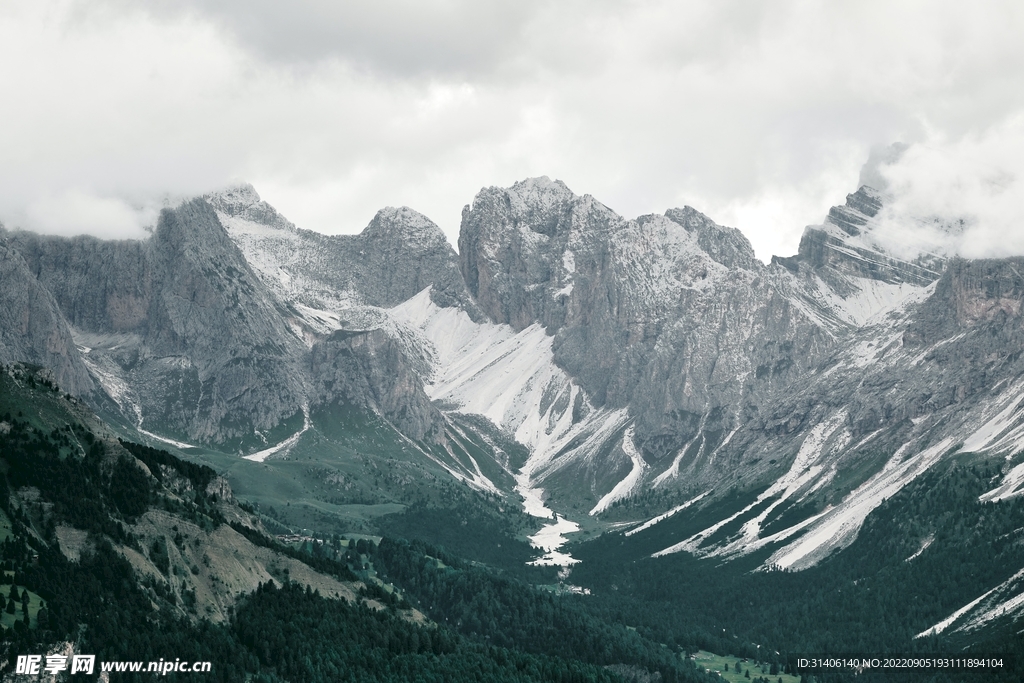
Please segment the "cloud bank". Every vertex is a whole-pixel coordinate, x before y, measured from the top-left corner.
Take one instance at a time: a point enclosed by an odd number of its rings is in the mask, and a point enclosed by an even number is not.
[[[13,0],[0,5],[0,72],[0,218],[5,224],[66,233],[84,231],[110,236],[139,234],[152,214],[134,207],[157,206],[164,195],[189,196],[245,180],[299,226],[328,233],[357,232],[385,205],[408,205],[430,216],[454,239],[462,209],[483,185],[506,185],[528,176],[549,175],[631,217],[687,203],[747,233],[761,258],[794,253],[804,225],[815,223],[856,184],[857,173],[873,146],[899,140],[955,157],[964,196],[961,210],[987,232],[1011,228],[1018,169],[997,142],[1018,128],[1024,105],[1024,9],[1008,3],[807,3],[791,0],[764,5],[735,0],[712,3],[576,1],[503,3],[438,0],[363,3],[190,0],[135,3],[122,0]],[[955,180],[940,162],[917,150],[886,170],[910,212]],[[1015,241],[980,238],[956,249],[1007,247]],[[983,170],[1005,167],[1006,177]]]
[[[1017,116],[999,126],[955,140],[936,139],[909,147],[896,160],[879,168],[893,199],[880,215],[881,225],[878,234],[883,245],[908,258],[923,251],[947,256],[960,255],[969,258],[987,258],[1024,254],[1024,116]]]

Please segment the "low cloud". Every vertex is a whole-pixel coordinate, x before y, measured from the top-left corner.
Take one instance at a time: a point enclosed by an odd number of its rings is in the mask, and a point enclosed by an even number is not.
[[[912,257],[924,251],[946,256],[958,255],[969,258],[990,258],[1024,255],[1024,116],[1017,115],[999,125],[951,141],[937,135],[926,142],[909,146],[898,157],[880,165],[878,171],[888,186],[883,189],[892,197],[879,216],[880,226],[876,233],[882,245],[905,257]]]
[[[69,236],[88,234],[105,239],[145,239],[157,221],[158,209],[154,206],[133,206],[122,199],[98,196],[79,190],[70,190],[58,195],[49,195],[38,197],[26,206],[19,222],[20,227],[46,234]]]

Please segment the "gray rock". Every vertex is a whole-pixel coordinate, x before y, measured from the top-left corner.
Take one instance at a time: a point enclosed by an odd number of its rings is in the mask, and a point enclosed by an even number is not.
[[[458,269],[458,258],[439,227],[423,215],[406,207],[381,209],[360,234],[330,236],[296,228],[259,197],[250,185],[206,196],[213,207],[226,216],[243,219],[239,222],[227,221],[229,231],[252,263],[268,265],[267,284],[278,288],[286,299],[293,299],[315,307],[333,307],[341,296],[353,303],[382,307],[395,306],[430,286],[433,300],[440,306],[460,305],[477,318],[479,314],[467,292]],[[290,285],[280,285],[281,271]]]
[[[410,365],[398,343],[380,329],[357,332],[339,330],[314,345],[310,355],[310,375],[312,379],[311,410],[336,403],[354,405],[385,417],[404,435],[415,441],[444,442],[444,418],[424,392],[421,378]]]
[[[246,186],[167,210],[151,239],[136,243],[12,233],[0,247],[1,358],[48,364],[84,393],[93,375],[124,409],[164,433],[245,453],[296,431],[305,412],[327,416],[336,405],[379,415],[405,436],[472,478],[475,472],[449,448],[453,422],[425,393],[436,351],[422,333],[386,310],[429,288],[433,302],[519,331],[541,325],[560,369],[550,391],[536,391],[548,429],[571,412],[570,436],[537,471],[552,507],[597,500],[628,479],[622,497],[658,487],[689,494],[765,490],[808,514],[820,513],[840,530],[803,554],[778,557],[802,567],[850,541],[862,516],[882,498],[967,442],[990,455],[1024,445],[1024,415],[1014,412],[1024,370],[1024,259],[977,261],[893,257],[876,240],[885,195],[863,186],[804,234],[798,254],[762,265],[744,236],[687,206],[627,221],[590,196],[576,196],[562,182],[541,178],[481,191],[464,211],[457,256],[436,225],[410,209],[383,209],[360,235],[329,237],[297,229]],[[764,530],[729,537],[699,552],[738,553]],[[487,370],[522,352],[474,352]],[[982,427],[1009,409],[994,437]],[[71,335],[89,352],[78,357]],[[423,296],[406,319],[426,307]]]
[[[7,233],[0,227],[0,362],[23,362],[42,366],[51,370],[56,381],[62,390],[87,397],[95,392],[95,387],[76,349],[70,330],[53,297],[37,280],[21,255],[11,247]]]
[[[910,261],[897,258],[887,253],[873,238],[876,226],[872,220],[882,208],[884,196],[871,187],[863,186],[847,196],[845,205],[831,208],[824,225],[807,227],[801,239],[797,256],[791,257],[773,257],[773,263],[783,266],[793,272],[818,275],[839,293],[849,292],[849,276],[892,283],[904,282],[924,286],[936,280],[944,268],[943,258],[926,255]]]
[[[303,406],[326,400],[323,377],[310,372],[324,370],[327,341],[312,353],[295,328],[295,315],[253,271],[206,201],[194,200],[162,213],[154,235],[146,241],[103,241],[92,237],[60,238],[21,232],[12,234],[11,264],[22,259],[26,291],[45,298],[51,296],[89,350],[84,359],[129,420],[175,438],[245,452],[266,446],[265,435],[288,425],[301,425]],[[421,437],[440,432],[441,418],[422,394],[399,382],[385,382],[402,362],[398,353],[375,335],[375,344],[361,343],[347,350],[358,372],[337,398],[389,417]],[[89,377],[72,344],[69,358],[78,362],[79,385],[90,387]],[[46,356],[17,353],[9,348],[4,357],[14,360],[49,360]],[[283,221],[274,211],[255,213],[263,219]],[[35,325],[48,321],[42,312],[31,319]],[[46,364],[60,366],[55,358]]]
[[[129,418],[146,419],[146,425],[187,440],[243,449],[256,441],[255,432],[270,429],[301,409],[303,386],[294,369],[304,348],[284,322],[282,308],[254,274],[205,201],[197,200],[163,211],[153,236],[146,241],[104,241],[85,236],[68,239],[18,232],[12,241],[91,349],[85,362],[116,372],[107,393],[113,393]],[[127,393],[115,386],[126,385]]]
[[[519,182],[509,189],[489,188],[481,191],[464,214],[460,242],[461,265],[470,291],[491,319],[521,329],[537,321],[554,335],[555,360],[583,385],[596,405],[627,407],[637,418],[637,440],[647,457],[658,461],[693,437],[704,416],[711,415],[719,431],[739,420],[744,396],[776,393],[811,364],[831,342],[817,324],[787,298],[785,281],[779,281],[755,258],[752,247],[739,231],[720,226],[690,207],[627,221],[589,197],[576,197],[562,183],[542,178]]]

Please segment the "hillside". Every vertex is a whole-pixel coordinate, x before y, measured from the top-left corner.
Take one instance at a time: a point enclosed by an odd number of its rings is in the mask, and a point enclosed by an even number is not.
[[[387,578],[407,578],[402,572],[422,565],[430,548],[354,539],[305,539],[295,548],[268,534],[251,505],[237,503],[227,482],[208,467],[180,459],[167,452],[120,440],[79,401],[61,392],[46,371],[24,365],[4,367],[0,377],[0,449],[3,539],[0,548],[10,601],[0,643],[7,656],[5,680],[22,680],[10,674],[14,655],[32,653],[96,654],[98,661],[209,661],[213,669],[203,680],[393,680],[414,676],[437,676],[444,680],[617,680],[603,665],[644,666],[661,670],[669,680],[700,680],[693,667],[624,629],[606,625],[525,585],[500,579],[448,557],[439,579],[458,582],[464,574],[475,578],[474,593],[499,585],[509,601],[533,600],[558,621],[576,620],[588,649],[575,644],[555,650],[509,630],[500,643],[485,643],[476,629],[452,629],[428,621]],[[446,623],[457,606],[435,612]],[[470,589],[458,586],[453,595],[470,596]],[[413,591],[407,597],[419,601],[428,597]],[[544,628],[543,620],[529,619],[534,628]]]

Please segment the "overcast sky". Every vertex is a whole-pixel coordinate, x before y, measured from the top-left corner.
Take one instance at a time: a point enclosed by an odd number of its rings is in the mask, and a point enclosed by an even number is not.
[[[883,169],[905,213],[964,217],[977,231],[958,236],[950,248],[975,256],[1024,251],[1024,191],[1024,3],[727,1],[671,2],[426,0],[355,2],[242,0],[87,1],[5,0],[0,5],[0,219],[7,225],[63,233],[138,236],[163,198],[189,196],[246,180],[298,226],[329,233],[358,232],[385,205],[406,205],[425,213],[455,239],[462,209],[484,185],[506,186],[524,177],[548,175],[630,217],[688,204],[748,234],[760,258],[794,253],[804,225],[815,223],[857,186],[859,171],[873,148],[899,141],[913,144],[899,162]]]

